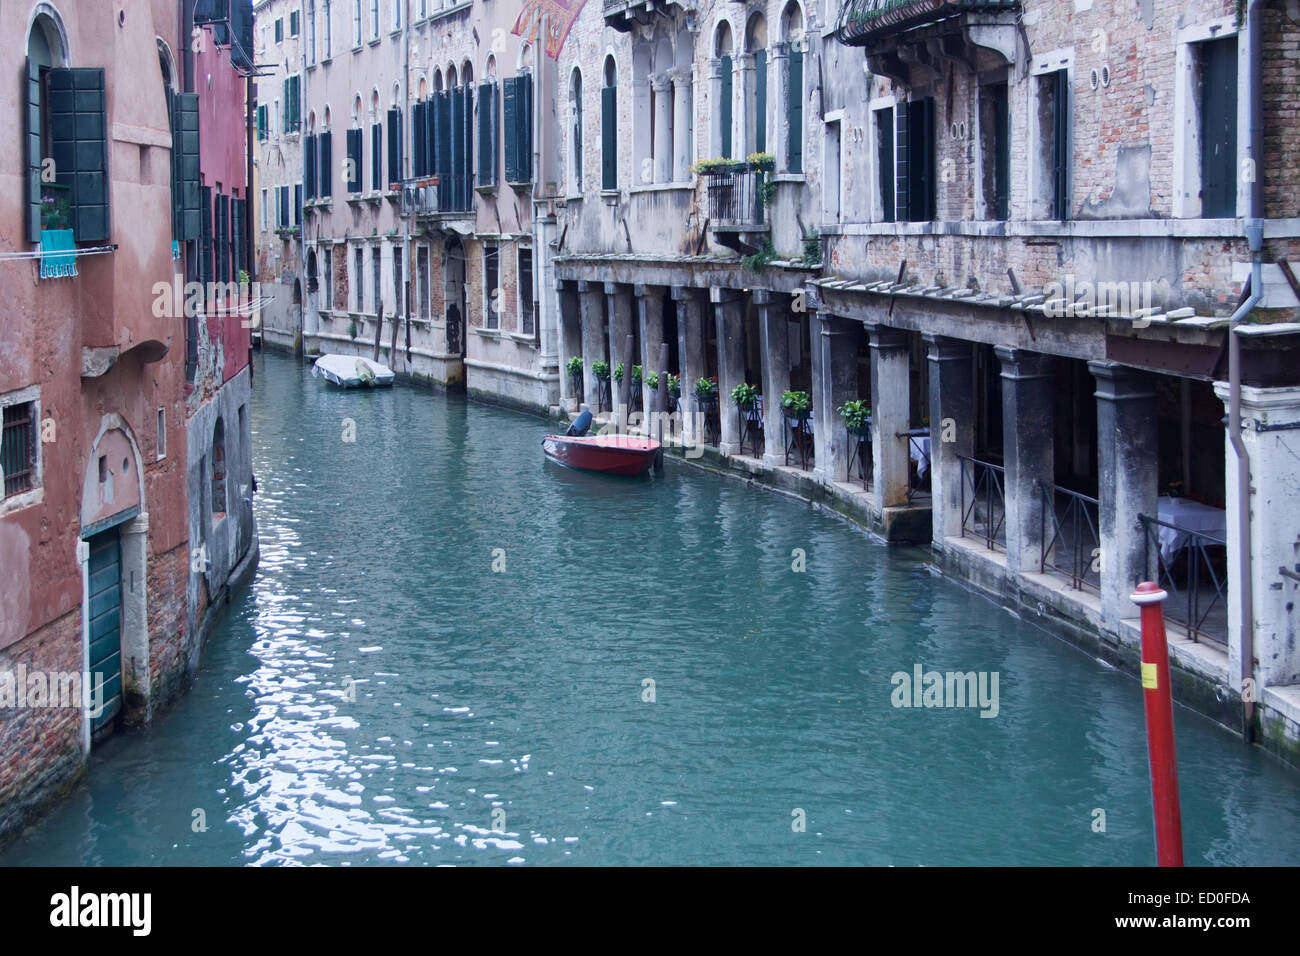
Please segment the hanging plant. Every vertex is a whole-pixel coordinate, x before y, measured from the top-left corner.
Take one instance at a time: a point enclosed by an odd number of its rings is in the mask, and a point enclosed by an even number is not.
[[[731,393],[731,399],[734,404],[745,410],[752,408],[757,395],[757,388],[752,385],[743,383],[734,387]]]

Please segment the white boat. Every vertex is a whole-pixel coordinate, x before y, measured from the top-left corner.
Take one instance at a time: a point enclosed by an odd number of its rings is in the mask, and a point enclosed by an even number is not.
[[[313,374],[341,387],[376,387],[393,385],[395,374],[389,367],[377,362],[356,357],[338,354],[326,354],[317,359],[313,367]]]

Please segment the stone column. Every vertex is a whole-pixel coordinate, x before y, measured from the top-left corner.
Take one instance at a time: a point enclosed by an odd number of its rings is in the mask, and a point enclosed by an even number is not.
[[[998,346],[995,350],[1001,364],[1003,413],[1004,481],[1005,524],[1008,572],[1013,576],[1022,573],[1038,573],[1040,569],[1043,527],[1042,494],[1038,482],[1054,483],[1053,385],[1050,356],[1021,349]]]
[[[781,395],[789,386],[789,315],[782,306],[772,302],[772,294],[766,290],[754,290],[752,294],[758,308],[763,382],[764,417],[764,444],[763,463],[770,467],[784,463],[783,419],[780,403]]]
[[[598,407],[599,390],[597,381],[591,370],[591,362],[607,357],[604,333],[604,290],[601,284],[578,280],[577,289],[580,306],[580,334],[582,354],[584,362],[584,390],[583,401],[594,414]]]
[[[966,341],[926,333],[922,336],[928,347],[931,446],[932,539],[941,549],[947,536],[960,536],[962,514],[961,471],[959,456],[972,457],[974,445],[974,374],[972,345]]]
[[[559,365],[561,404],[564,411],[575,413],[584,396],[574,393],[574,384],[567,367],[570,357],[583,358],[582,325],[578,292],[574,283],[556,280],[556,294],[558,306],[559,338]]]
[[[906,332],[883,325],[872,325],[868,327],[870,345],[873,475],[873,495],[877,509],[882,509],[906,504],[909,472],[909,440],[904,433],[910,428],[910,356]]]
[[[753,54],[744,53],[736,55],[733,59],[733,158],[744,160],[751,150],[752,142],[750,131],[752,124],[752,110],[747,94],[750,89],[754,72]]]
[[[736,290],[712,288],[709,295],[714,306],[717,329],[718,365],[718,390],[720,425],[719,451],[725,455],[733,455],[739,451],[739,426],[735,408],[730,401],[731,390],[744,381],[744,361],[742,347],[742,316],[743,300]]]
[[[706,374],[705,338],[703,305],[696,289],[676,286],[669,290],[677,306],[681,392],[679,403],[684,443],[691,444],[697,440],[697,434],[693,388],[695,381]]]
[[[1154,375],[1111,362],[1088,362],[1097,384],[1099,519],[1101,558],[1100,582],[1103,630],[1117,634],[1120,619],[1139,617],[1138,607],[1129,599],[1138,580],[1146,580],[1144,531],[1138,515],[1157,516],[1158,470],[1157,404]]]
[[[673,111],[673,165],[672,180],[676,182],[688,182],[690,177],[692,132],[693,120],[691,89],[691,74],[689,69],[678,69],[670,72],[672,83]]]
[[[1300,387],[1241,387],[1242,438],[1251,468],[1250,542],[1242,543],[1239,533],[1239,512],[1236,455],[1225,430],[1228,577],[1229,673],[1233,690],[1241,691],[1241,679],[1253,669],[1244,667],[1239,558],[1243,545],[1251,548],[1253,656],[1258,661],[1256,701],[1262,688],[1277,685],[1292,685],[1300,682],[1300,648],[1294,638],[1292,610],[1300,601],[1300,582],[1279,572],[1300,573],[1300,542],[1294,520],[1276,520],[1281,514],[1294,514],[1294,503],[1300,496],[1300,399]],[[1230,396],[1227,382],[1215,382],[1215,392],[1227,407]]]
[[[651,78],[643,77],[633,81],[632,100],[633,107],[632,120],[632,142],[631,185],[635,187],[652,183],[654,179],[653,167],[649,160],[652,154],[652,145],[655,133],[651,105]]]
[[[722,156],[722,140],[721,129],[718,118],[721,114],[720,102],[722,91],[722,58],[712,58],[707,61],[707,70],[710,110],[711,114],[709,123],[708,158],[718,157]]]
[[[663,314],[665,287],[636,284],[633,288],[636,298],[641,354],[637,360],[643,369],[642,395],[642,406],[647,417],[652,412],[655,393],[644,383],[651,371],[662,373],[658,366],[660,359],[660,346],[664,343]],[[660,389],[665,388],[661,373]]]
[[[829,315],[821,312],[819,326],[814,324],[814,335],[819,336],[821,360],[815,370],[821,383],[818,394],[814,396],[815,422],[816,474],[821,481],[830,484],[843,479],[848,466],[848,433],[836,409],[846,401],[857,397],[857,350],[863,330],[860,322]]]
[[[653,175],[655,183],[666,183],[672,181],[674,157],[672,127],[673,113],[671,77],[665,72],[651,76],[651,83],[654,95],[653,138]]]
[[[619,363],[624,361],[626,338],[632,331],[633,314],[632,287],[623,284],[607,282],[604,286],[607,304],[611,386],[611,397],[622,422],[626,424],[628,412],[627,386],[630,382],[631,368],[625,367],[623,385],[613,379],[613,371]],[[619,404],[624,406],[620,411]]]
[[[787,118],[789,114],[787,84],[785,80],[788,68],[789,43],[773,43],[768,50],[769,103],[774,109],[774,122],[769,130],[768,149],[777,159],[777,169],[786,169],[787,146],[789,135],[787,124]],[[805,70],[809,58],[805,56]]]

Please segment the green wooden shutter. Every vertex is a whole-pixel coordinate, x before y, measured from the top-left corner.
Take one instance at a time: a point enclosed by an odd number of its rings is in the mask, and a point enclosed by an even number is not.
[[[518,131],[519,93],[517,76],[503,80],[504,158],[506,182],[519,182],[519,152]]]
[[[378,123],[373,123],[371,127],[371,190],[378,191],[382,189],[383,169],[382,126]]]
[[[414,178],[419,178],[425,175],[425,170],[423,164],[423,143],[425,135],[424,104],[417,102],[411,106],[412,146],[412,162],[411,173]]]
[[[767,152],[766,133],[767,111],[767,59],[765,50],[760,50],[755,53],[755,82],[756,86],[755,129],[755,152],[762,153]]]
[[[350,194],[360,192],[362,187],[362,129],[348,129],[346,136],[347,157],[349,161],[347,190]]]
[[[1068,189],[1069,165],[1069,135],[1070,91],[1067,71],[1061,70],[1055,73],[1053,93],[1053,148],[1054,174],[1053,219],[1068,220],[1070,212]],[[1236,65],[1234,61],[1232,69],[1235,78]]]
[[[604,87],[601,91],[602,173],[602,189],[608,190],[617,189],[617,87]]]
[[[936,103],[933,97],[927,97],[911,103],[908,112],[908,218],[912,221],[930,221],[935,218],[937,185],[935,162]]]
[[[120,628],[122,613],[121,600],[120,538],[118,527],[90,538],[88,543],[89,557],[87,564],[89,607],[88,612],[88,671],[92,686],[97,686],[103,703],[101,713],[89,719],[92,732],[111,722],[122,709],[121,647]]]
[[[244,213],[245,201],[237,198],[232,198],[231,207],[232,226],[233,272],[232,281],[239,281],[241,271],[245,269],[246,265],[244,261],[244,236],[245,220]]]
[[[909,102],[898,102],[895,106],[895,202],[896,220],[905,222],[911,220],[910,196],[910,177]]]
[[[388,183],[400,183],[402,166],[401,145],[402,141],[401,118],[402,114],[400,110],[396,108],[388,109],[387,121],[388,169]]]
[[[204,185],[201,190],[201,229],[199,259],[199,280],[205,285],[212,280],[213,225],[212,220],[212,188]]]
[[[265,105],[259,105],[256,112],[257,132],[257,139],[263,142],[266,138],[266,127],[267,113]]]
[[[520,88],[519,131],[518,135],[519,151],[517,158],[522,182],[532,182],[533,177],[532,164],[533,140],[533,84],[531,74],[526,74],[519,78]]]
[[[333,171],[332,156],[332,133],[327,131],[319,135],[319,189],[321,197],[332,197],[332,175]]]
[[[462,118],[463,138],[463,157],[461,183],[461,208],[470,209],[472,205],[470,198],[472,191],[474,172],[474,112],[473,108],[474,92],[472,86],[466,85],[463,91],[463,114]]]
[[[435,101],[436,132],[435,139],[435,152],[439,182],[438,192],[439,208],[450,208],[452,192],[452,149],[451,96],[448,91],[442,91],[437,94]]]
[[[26,171],[23,188],[27,238],[29,242],[39,242],[41,237],[41,169],[43,156],[41,122],[41,86],[39,65],[28,58],[24,78],[26,154]]]
[[[192,92],[175,95],[173,114],[173,155],[178,158],[177,177],[173,187],[176,192],[174,200],[178,205],[177,224],[179,228],[174,236],[178,240],[192,240],[198,238],[201,230],[200,206],[201,202],[199,95]]]
[[[791,49],[789,56],[788,114],[788,172],[795,173],[802,173],[803,143],[803,55],[801,50]]]
[[[107,169],[105,74],[103,69],[91,68],[53,69],[49,71],[51,131],[57,181],[72,187],[73,218],[76,242],[104,242],[110,238],[109,204]]]
[[[495,83],[484,83],[479,85],[478,106],[478,146],[477,185],[482,186],[494,185],[496,181],[495,142],[495,131],[493,123],[495,104]]]
[[[439,169],[438,165],[437,138],[438,134],[437,125],[437,112],[436,99],[428,99],[425,104],[425,135],[423,147],[425,152],[424,167],[426,176],[436,176]]]
[[[721,63],[720,120],[721,157],[729,160],[732,156],[732,112],[733,90],[732,61],[730,56],[722,56]]]
[[[315,171],[316,153],[316,136],[307,133],[303,140],[303,165],[304,197],[307,202],[315,198],[316,188],[316,175]]]
[[[879,181],[879,196],[881,204],[883,221],[892,222],[896,220],[896,208],[897,198],[895,184],[894,118],[888,108],[875,111],[875,125],[877,136],[877,158]]]

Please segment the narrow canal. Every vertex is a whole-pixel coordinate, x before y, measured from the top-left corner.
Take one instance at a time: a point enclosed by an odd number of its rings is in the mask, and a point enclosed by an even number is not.
[[[98,750],[83,785],[0,860],[6,864],[888,864],[1150,864],[1154,857],[1140,685],[925,569],[922,550],[889,550],[855,530],[793,501],[672,463],[662,477],[628,482],[566,471],[541,460],[543,421],[410,387],[372,393],[328,389],[292,359],[269,354],[260,360],[252,412],[262,557],[258,574],[207,645],[193,690],[148,732],[117,736]],[[1300,864],[1300,776],[1181,707],[1175,713],[1188,864]],[[924,670],[997,672],[997,716],[981,717],[980,708],[894,708],[891,674]],[[355,442],[343,441],[347,418],[355,421]]]

